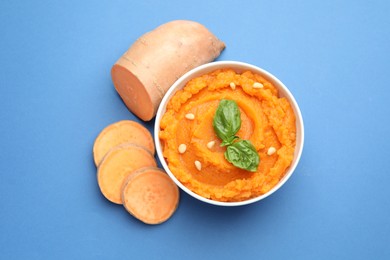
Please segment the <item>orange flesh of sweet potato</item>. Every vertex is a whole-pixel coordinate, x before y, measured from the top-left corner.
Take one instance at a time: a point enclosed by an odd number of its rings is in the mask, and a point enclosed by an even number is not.
[[[118,145],[125,143],[132,143],[140,145],[147,149],[153,154],[155,153],[155,149],[153,139],[149,131],[145,127],[138,123],[134,121],[128,120],[123,120],[112,124],[103,129],[96,139],[94,143],[93,150],[94,162],[97,167],[109,150]]]
[[[150,152],[141,146],[133,144],[124,144],[115,147],[108,152],[98,167],[97,178],[99,187],[103,195],[110,201],[117,204],[122,204],[121,194],[121,190],[123,183],[126,178],[132,171],[145,167],[152,166],[156,167],[156,161]]]
[[[186,72],[198,66],[212,61],[219,56],[225,45],[205,27],[197,22],[181,20],[177,20],[169,22],[158,27],[154,30],[145,34],[137,40],[115,64],[112,68],[111,73],[114,86],[128,108],[132,112],[144,121],[150,121],[155,115],[158,107],[165,93],[174,82]]]
[[[122,188],[122,198],[123,204],[127,211],[136,218],[147,224],[159,224],[169,219],[175,211],[178,205],[179,199],[179,192],[178,188],[165,172],[158,168],[154,167],[146,167],[134,172],[129,175]]]

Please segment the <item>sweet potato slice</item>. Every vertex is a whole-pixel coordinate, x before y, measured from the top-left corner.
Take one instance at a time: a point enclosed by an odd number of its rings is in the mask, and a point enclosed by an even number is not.
[[[153,139],[150,132],[145,127],[138,123],[134,121],[128,120],[123,120],[112,124],[103,129],[96,139],[94,143],[93,150],[94,161],[96,166],[98,166],[107,152],[114,147],[120,144],[127,143],[132,143],[140,145],[146,148],[153,154],[155,153],[155,149]]]
[[[140,37],[119,59],[112,68],[111,73],[114,86],[128,108],[132,112],[144,121],[150,121],[155,115],[158,107],[165,93],[174,82],[185,73],[198,66],[212,61],[217,58],[225,47],[225,44],[221,41],[204,26],[194,21],[178,20],[166,23],[147,33]]]
[[[117,204],[122,204],[121,194],[121,190],[123,183],[128,175],[135,170],[145,167],[152,166],[156,166],[156,161],[150,152],[141,146],[133,144],[124,144],[115,147],[108,152],[99,166],[97,173],[98,185],[103,195],[110,201]]]
[[[123,204],[127,211],[136,218],[147,224],[159,224],[169,219],[175,211],[178,205],[179,199],[179,192],[178,188],[175,184],[163,170],[155,167],[145,167],[147,168],[142,168],[130,174],[122,187],[122,198]]]

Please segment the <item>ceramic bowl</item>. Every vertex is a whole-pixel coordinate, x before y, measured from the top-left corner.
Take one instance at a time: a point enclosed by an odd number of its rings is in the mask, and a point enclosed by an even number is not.
[[[304,142],[304,126],[302,116],[298,105],[294,97],[286,86],[278,79],[273,75],[265,70],[253,65],[241,62],[233,61],[219,61],[206,64],[195,68],[185,74],[176,81],[167,92],[162,100],[156,115],[155,122],[154,136],[156,145],[156,152],[161,163],[166,172],[179,187],[188,194],[201,201],[211,204],[221,206],[241,206],[257,202],[269,196],[278,190],[290,178],[297,166],[302,153]],[[229,68],[234,70],[239,73],[248,70],[261,75],[273,84],[279,91],[279,96],[284,97],[288,99],[295,113],[296,119],[296,146],[293,160],[290,166],[287,170],[284,176],[277,185],[273,187],[270,191],[260,196],[243,201],[235,202],[223,202],[209,199],[196,194],[181,183],[170,170],[166,161],[163,156],[161,143],[160,143],[158,135],[160,130],[160,122],[162,117],[166,110],[166,106],[171,97],[179,90],[183,88],[189,80],[221,68]]]

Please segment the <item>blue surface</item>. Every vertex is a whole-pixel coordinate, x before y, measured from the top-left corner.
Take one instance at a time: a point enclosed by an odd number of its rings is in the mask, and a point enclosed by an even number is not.
[[[390,259],[390,140],[390,105],[390,1],[198,1],[191,3],[180,1],[38,1],[2,0],[0,4],[0,253],[0,259]],[[305,123],[306,137],[302,158],[293,176],[278,192],[257,204],[236,208],[222,208],[199,202],[183,193],[178,210],[168,222],[157,226],[144,225],[132,217],[120,206],[109,203],[99,192],[91,152],[94,139],[106,125],[122,119],[137,119],[128,111],[115,91],[110,76],[110,68],[119,57],[139,36],[163,23],[175,19],[188,19],[201,22],[226,43],[227,47],[218,60],[236,60],[251,63],[266,69],[281,79],[295,96],[301,108]],[[153,121],[144,124],[152,130]]]

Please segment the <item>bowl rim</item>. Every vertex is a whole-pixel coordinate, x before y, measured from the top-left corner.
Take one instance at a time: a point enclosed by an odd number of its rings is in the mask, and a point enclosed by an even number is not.
[[[294,97],[288,88],[277,78],[274,75],[263,69],[254,65],[248,63],[237,61],[214,61],[197,67],[189,71],[175,81],[165,94],[158,108],[155,119],[154,130],[154,136],[157,155],[164,169],[179,188],[191,196],[206,203],[219,206],[241,206],[251,204],[264,199],[278,190],[291,176],[295,170],[300,160],[302,154],[304,143],[304,125],[301,111]],[[210,199],[200,196],[182,184],[170,170],[162,153],[161,143],[159,138],[160,124],[161,119],[166,110],[166,106],[171,97],[179,90],[183,88],[189,80],[200,76],[218,69],[222,69],[225,68],[230,68],[238,72],[242,72],[248,70],[259,74],[266,77],[270,81],[278,88],[280,94],[288,99],[294,111],[296,118],[297,135],[296,144],[293,161],[287,170],[284,176],[271,190],[264,194],[247,200],[234,202],[223,202]]]

